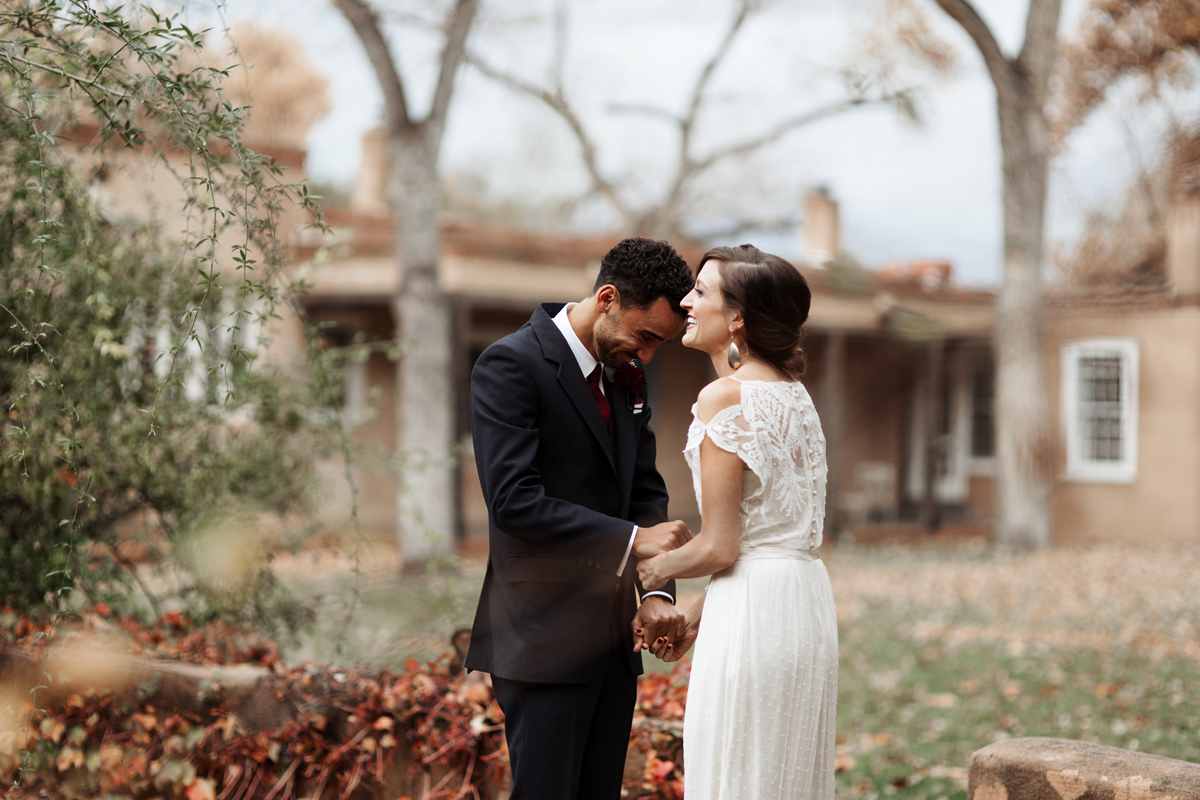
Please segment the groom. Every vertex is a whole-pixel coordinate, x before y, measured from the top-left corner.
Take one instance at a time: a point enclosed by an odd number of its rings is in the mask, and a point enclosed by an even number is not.
[[[489,512],[490,554],[465,667],[491,673],[496,697],[504,713],[514,786],[511,800],[618,799],[642,659],[634,650],[633,629],[647,642],[682,637],[684,617],[674,606],[674,583],[645,594],[637,579],[636,561],[679,546],[691,537],[682,521],[667,522],[667,492],[655,465],[655,447],[641,369],[628,365],[632,359],[649,362],[658,346],[680,334],[686,315],[678,304],[694,283],[689,267],[667,243],[632,237],[617,244],[604,258],[592,293],[578,304],[542,304],[524,327],[487,348],[472,370],[471,421],[479,477]]]

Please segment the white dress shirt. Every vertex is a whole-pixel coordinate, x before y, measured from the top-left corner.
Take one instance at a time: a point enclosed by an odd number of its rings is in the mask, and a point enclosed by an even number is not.
[[[568,315],[569,310],[578,304],[568,303],[553,317],[553,322],[562,334],[577,362],[582,374],[585,378],[592,373],[599,362],[595,359],[583,344],[574,330],[569,320]],[[639,528],[634,525],[625,553],[616,572],[617,577],[621,577],[629,559]],[[642,599],[655,594],[665,598],[673,603],[674,599],[668,594],[660,591],[645,592]],[[603,379],[599,383],[601,393],[606,395]]]

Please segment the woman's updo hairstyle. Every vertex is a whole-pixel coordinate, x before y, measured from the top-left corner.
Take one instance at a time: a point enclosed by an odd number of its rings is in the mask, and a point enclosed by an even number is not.
[[[721,286],[726,310],[740,312],[744,325],[738,345],[794,380],[799,379],[805,372],[807,361],[802,345],[802,325],[807,319],[811,304],[811,292],[802,274],[783,258],[761,251],[750,244],[734,247],[717,247],[710,250],[701,259],[699,269],[712,259],[721,276]]]

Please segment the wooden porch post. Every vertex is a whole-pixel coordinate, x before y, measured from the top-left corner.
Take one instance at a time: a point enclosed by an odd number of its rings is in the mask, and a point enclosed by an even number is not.
[[[921,524],[930,532],[937,530],[940,525],[940,516],[936,494],[936,487],[942,455],[943,439],[942,435],[943,423],[943,385],[944,341],[940,336],[930,342],[927,362],[928,376],[925,403],[926,408],[924,437],[925,461],[924,490],[921,511]]]
[[[823,357],[824,371],[822,383],[823,428],[825,433],[828,474],[826,498],[825,533],[836,542],[841,528],[839,511],[842,483],[844,410],[846,401],[845,384],[845,352],[846,336],[844,332],[832,331],[827,336]]]
[[[469,403],[470,371],[472,365],[470,361],[471,302],[464,298],[451,298],[451,312],[454,321],[453,336],[453,360],[454,372],[451,390],[456,406],[455,445],[461,446],[464,438],[470,429]],[[453,522],[453,540],[456,550],[466,538],[463,510],[463,448],[457,447],[458,456],[452,483],[454,497]]]

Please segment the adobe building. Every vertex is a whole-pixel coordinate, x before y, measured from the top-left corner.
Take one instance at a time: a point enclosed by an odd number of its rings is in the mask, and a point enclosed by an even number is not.
[[[801,266],[815,293],[805,341],[810,364],[805,380],[825,427],[831,468],[828,522],[831,531],[872,522],[942,518],[983,522],[991,508],[990,338],[993,295],[954,287],[948,263],[930,262],[902,265],[884,273],[870,273],[840,258],[837,204],[826,191],[808,196],[809,233],[805,247],[822,258],[825,264]],[[621,236],[567,237],[488,228],[449,219],[443,223],[442,285],[457,315],[455,384],[459,407],[461,545],[472,550],[486,545],[486,514],[474,469],[467,409],[470,367],[487,346],[525,324],[539,302],[576,302],[590,293],[602,256]],[[393,334],[392,301],[398,282],[391,227],[379,182],[381,143],[367,138],[364,165],[351,207],[327,212],[336,244],[304,271],[310,290],[302,305],[335,346],[389,341]],[[707,356],[674,342],[663,346],[647,368],[660,468],[672,497],[670,513],[694,525],[700,522],[690,475],[682,457],[691,406],[701,388],[714,377]],[[358,421],[356,439],[385,451],[394,446],[394,365],[381,345],[365,359],[347,363],[346,418]],[[359,522],[383,535],[396,529],[395,483],[388,471],[359,466]],[[705,247],[684,244],[680,252],[695,267]],[[313,243],[297,249],[298,260],[311,259],[318,250]],[[331,479],[342,469],[329,465]]]
[[[1053,533],[1056,541],[1119,541],[1142,544],[1200,541],[1200,169],[1177,175],[1167,217],[1166,249],[1154,265],[1161,276],[1161,285],[1144,288],[1059,290],[1048,295],[1044,342],[1044,354],[1054,426],[1055,478],[1052,497]]]
[[[995,478],[992,340],[994,291],[958,288],[946,261],[911,262],[866,272],[841,253],[836,200],[820,189],[805,198],[804,273],[815,291],[806,339],[810,367],[804,381],[814,399],[826,434],[830,465],[827,529],[833,535],[881,524],[967,524],[986,536],[994,510]],[[1195,181],[1183,184],[1173,200],[1161,287],[1099,291],[1048,288],[1043,349],[1054,445],[1052,534],[1055,541],[1176,542],[1200,539],[1200,293],[1200,192]],[[458,314],[456,379],[462,451],[460,543],[477,548],[486,532],[486,516],[474,471],[466,409],[470,366],[485,347],[525,323],[539,301],[575,301],[589,294],[600,258],[619,236],[550,236],[447,221],[443,227],[444,255],[441,276]],[[356,335],[391,336],[390,298],[396,285],[390,226],[380,198],[360,189],[353,208],[330,213],[330,223],[341,232],[341,255],[312,270],[306,307],[314,319],[335,323],[333,335],[348,341]],[[699,522],[690,477],[681,456],[692,401],[713,375],[706,357],[674,342],[662,347],[648,369],[660,468],[672,495],[671,515]],[[347,397],[352,406],[372,396],[387,408],[395,369],[381,352],[349,370]],[[393,530],[395,502],[390,476],[367,478],[360,517],[382,532]],[[386,445],[394,440],[390,412],[364,421],[359,436]],[[685,244],[680,251],[695,266],[704,248]]]
[[[993,292],[957,287],[948,262],[911,262],[868,272],[841,252],[836,201],[824,190],[805,198],[804,272],[815,292],[805,340],[810,366],[804,381],[814,399],[826,434],[830,465],[827,529],[832,535],[896,522],[970,524],[985,534],[994,510]],[[1050,289],[1047,298],[1043,345],[1053,439],[1052,534],[1055,541],[1183,542],[1200,540],[1200,247],[1200,180],[1182,177],[1172,201],[1159,287],[1120,290]],[[346,360],[343,414],[366,451],[382,455],[356,465],[360,521],[367,532],[392,540],[396,529],[397,481],[384,462],[396,450],[393,404],[396,365],[387,352],[395,330],[392,308],[398,277],[391,227],[379,182],[382,142],[368,139],[363,169],[350,208],[328,210],[332,239],[315,237],[298,210],[286,209],[282,229],[292,246],[295,273],[310,283],[301,307],[333,347],[378,343],[365,359]],[[452,300],[457,320],[455,382],[458,412],[460,519],[454,537],[464,549],[486,547],[486,518],[471,452],[467,399],[470,368],[485,347],[524,324],[539,301],[577,301],[589,293],[601,258],[620,236],[557,236],[493,229],[447,219],[443,224],[442,286]],[[713,376],[707,357],[673,342],[662,347],[648,369],[660,468],[672,495],[671,514],[696,524],[699,516],[682,452],[694,397]],[[175,181],[156,179],[153,155],[125,150],[106,168],[82,164],[103,207],[148,218],[165,214],[182,199]],[[326,517],[336,527],[348,518],[349,492],[340,463],[323,463]],[[303,352],[302,330],[296,318],[284,318],[270,330],[267,357],[286,360]],[[287,170],[287,181],[303,179],[303,151],[266,147]],[[694,267],[705,248],[686,244],[680,252]],[[203,394],[202,367],[189,376],[189,390]]]

